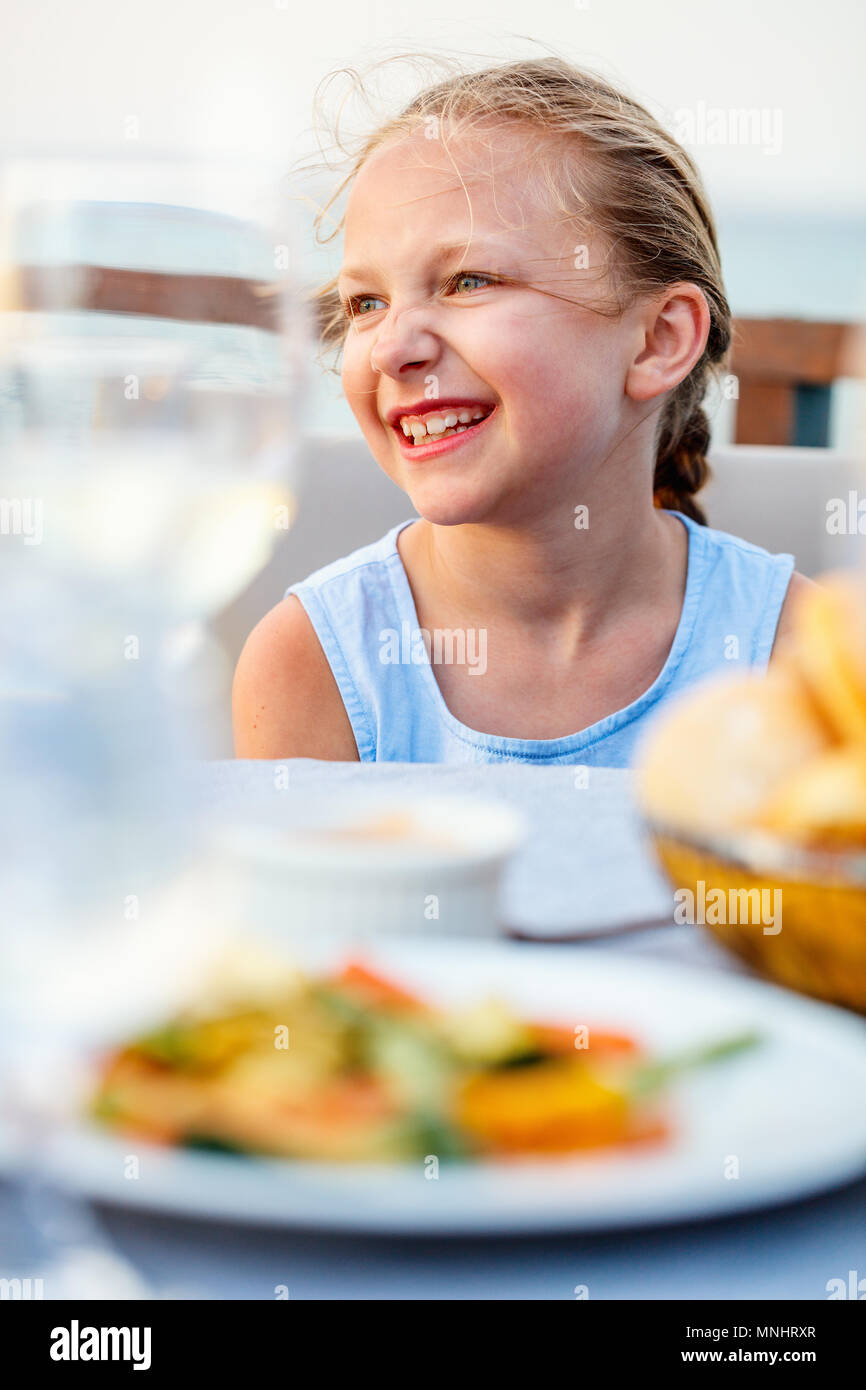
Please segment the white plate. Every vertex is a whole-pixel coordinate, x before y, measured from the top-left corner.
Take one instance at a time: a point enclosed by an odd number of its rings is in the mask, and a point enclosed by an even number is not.
[[[84,1128],[64,1133],[48,1153],[49,1166],[59,1179],[88,1196],[129,1206],[211,1218],[362,1233],[437,1234],[495,1234],[588,1230],[712,1217],[798,1198],[855,1178],[866,1169],[866,1025],[857,1017],[756,981],[616,958],[598,950],[510,944],[380,942],[365,947],[364,958],[406,985],[445,1003],[468,1002],[494,993],[535,1017],[631,1032],[655,1051],[667,1051],[758,1026],[766,1040],[761,1047],[703,1070],[670,1090],[676,1137],[659,1149],[532,1162],[441,1164],[438,1179],[425,1179],[424,1163],[366,1166],[246,1159],[151,1147]],[[134,1153],[139,1158],[139,1177],[125,1177],[125,1159]],[[310,967],[331,961],[335,948],[321,947]]]

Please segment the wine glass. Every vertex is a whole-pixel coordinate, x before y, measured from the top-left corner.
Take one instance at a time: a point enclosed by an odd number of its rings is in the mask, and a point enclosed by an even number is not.
[[[7,600],[0,615],[6,669],[0,700],[0,806],[5,891],[0,940],[0,1023],[7,1037],[5,1124],[27,1174],[34,1250],[56,1225],[57,1195],[39,1184],[38,1152],[58,1119],[46,1098],[66,1088],[67,1066],[84,1048],[119,1036],[166,1007],[193,977],[226,926],[218,903],[202,894],[195,868],[200,828],[178,775],[217,697],[207,687],[190,694],[178,679],[179,662],[204,641],[204,621],[244,588],[294,517],[299,410],[310,337],[298,284],[290,205],[272,171],[214,161],[19,159],[0,165],[0,580]],[[82,1211],[59,1223],[84,1230]],[[52,1221],[39,1220],[49,1200],[55,1210]]]

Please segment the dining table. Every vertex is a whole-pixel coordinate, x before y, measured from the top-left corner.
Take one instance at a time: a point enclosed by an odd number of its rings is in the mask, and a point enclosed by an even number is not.
[[[734,1215],[601,1231],[511,1236],[356,1235],[169,1215],[95,1202],[91,1207],[109,1240],[157,1298],[224,1300],[559,1300],[823,1300],[836,1279],[856,1288],[866,1269],[866,1179],[798,1200]],[[710,979],[753,972],[712,938],[705,927],[675,922],[673,892],[658,864],[636,803],[630,770],[511,762],[458,765],[334,763],[302,758],[277,762],[265,760],[195,761],[184,765],[178,789],[205,830],[239,822],[269,826],[295,820],[307,805],[354,803],[359,794],[384,802],[427,794],[507,802],[525,818],[526,838],[503,872],[500,931],[517,953],[532,938],[577,973],[586,952],[691,969]]]

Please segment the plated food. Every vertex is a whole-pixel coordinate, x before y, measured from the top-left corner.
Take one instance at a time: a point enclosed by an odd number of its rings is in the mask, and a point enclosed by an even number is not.
[[[109,1097],[105,1120],[93,1120],[85,1093],[76,1085],[63,1090],[68,1123],[44,1140],[43,1171],[65,1188],[120,1208],[289,1229],[379,1235],[452,1237],[601,1231],[728,1216],[800,1198],[855,1179],[866,1170],[866,1112],[854,1102],[866,1088],[862,1020],[735,972],[692,968],[601,948],[488,942],[418,940],[404,937],[367,943],[362,967],[448,1016],[462,1017],[492,995],[510,1017],[572,1031],[588,1021],[591,1059],[594,1022],[639,1047],[619,1058],[637,1085],[636,1102],[666,1128],[658,1137],[559,1152],[506,1151],[432,1164],[438,1150],[426,1149],[422,1158],[358,1161],[209,1152],[220,1144],[187,1135],[180,1110],[168,1128],[165,1092]],[[186,1024],[256,1012],[270,1001],[294,997],[297,967],[277,965],[269,948],[253,959],[226,957],[216,986],[206,960],[161,1013],[149,1013],[148,1036],[161,1018]],[[352,944],[319,938],[303,948],[308,982],[335,980],[351,962]],[[129,1049],[123,1030],[103,1044],[101,1061],[91,1052],[81,1077],[94,1101],[102,1095],[114,1065]],[[715,1040],[743,1039],[758,1023],[761,1043],[710,1067],[698,1064]],[[0,1172],[13,1170],[17,1151],[4,1143],[0,1122]],[[726,1181],[731,1154],[739,1160],[739,1180]],[[130,1181],[130,1155],[136,1155],[138,1181]],[[171,1066],[155,1075],[171,1081]]]
[[[349,960],[337,969],[307,977],[290,968],[241,977],[233,970],[230,994],[213,993],[162,1026],[113,1051],[103,1062],[91,1107],[93,1117],[109,1128],[160,1144],[293,1158],[353,1162],[559,1155],[642,1143],[663,1144],[669,1133],[663,1093],[672,1076],[751,1046],[755,1035],[741,1033],[668,1059],[648,1058],[635,1038],[588,1024],[532,1020],[493,997],[467,1007],[445,1009],[433,1004],[358,960]]]
[[[675,887],[732,894],[779,893],[782,915],[778,923],[707,918],[709,928],[758,968],[787,984],[836,1002],[866,1010],[866,581],[858,571],[829,574],[799,597],[791,638],[765,675],[754,673],[714,679],[672,704],[649,733],[636,761],[636,792],[662,861]]]

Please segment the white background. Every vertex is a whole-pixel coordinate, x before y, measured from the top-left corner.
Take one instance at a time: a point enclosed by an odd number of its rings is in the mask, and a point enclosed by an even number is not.
[[[699,155],[714,198],[724,208],[791,210],[834,217],[866,212],[863,153],[866,107],[862,65],[866,54],[866,7],[855,0],[728,0],[713,4],[685,0],[489,0],[469,6],[460,0],[335,0],[317,5],[298,0],[78,0],[6,0],[0,63],[0,139],[14,146],[124,147],[124,119],[136,115],[142,141],[154,147],[209,147],[291,158],[311,124],[311,101],[317,82],[332,68],[363,63],[383,52],[417,47],[496,60],[555,48],[563,57],[605,70],[658,110],[711,106],[779,109],[783,114],[783,150],[773,157],[751,148],[706,148]]]

